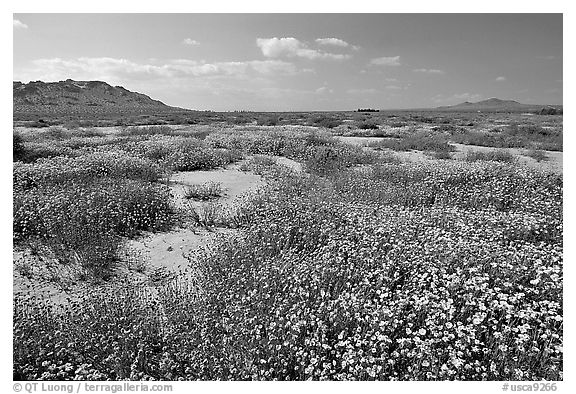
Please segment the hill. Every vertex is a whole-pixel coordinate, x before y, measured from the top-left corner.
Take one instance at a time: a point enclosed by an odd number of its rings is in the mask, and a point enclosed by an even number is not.
[[[33,114],[41,116],[76,115],[98,115],[130,113],[163,113],[184,110],[169,106],[144,94],[130,91],[120,86],[112,86],[107,83],[99,81],[76,81],[69,79],[65,81],[52,82],[33,81],[28,83],[13,82],[13,102],[14,118]]]
[[[472,102],[466,102],[451,106],[443,106],[435,108],[434,110],[441,111],[464,112],[525,112],[538,113],[545,109],[549,109],[562,110],[562,105],[547,105],[523,104],[513,100],[504,100],[496,98],[492,98],[474,103]]]

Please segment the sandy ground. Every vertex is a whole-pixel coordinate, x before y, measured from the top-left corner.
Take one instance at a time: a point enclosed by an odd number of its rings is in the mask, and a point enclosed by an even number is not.
[[[507,151],[513,154],[517,159],[519,164],[527,165],[527,166],[547,171],[551,171],[559,173],[563,173],[563,152],[551,151],[544,151],[547,157],[545,161],[538,162],[534,159],[524,155],[527,151],[526,149],[514,148],[504,148],[498,150]],[[453,143],[452,145],[457,149],[452,154],[452,159],[462,159],[468,151],[478,151],[485,152],[494,150],[495,148],[471,145],[466,145]],[[381,141],[383,138],[373,137],[352,137],[338,136],[337,138],[341,141],[349,144],[364,147],[371,150],[368,146],[371,142]],[[433,160],[435,159],[420,151],[400,152],[391,151],[403,161],[418,161]]]
[[[187,226],[172,231],[160,233],[149,233],[142,237],[127,242],[127,249],[144,260],[149,269],[165,269],[175,272],[184,270],[188,262],[186,256],[194,250],[207,245],[214,239],[216,234],[233,232],[233,230],[225,229],[213,229],[209,230]],[[262,178],[249,172],[243,172],[238,169],[239,163],[223,169],[208,171],[178,172],[173,175],[170,181],[170,187],[172,191],[174,204],[181,209],[190,209],[190,207],[201,209],[204,203],[185,199],[184,194],[187,186],[212,182],[219,183],[224,190],[224,196],[213,201],[226,206],[232,204],[236,198],[241,197],[244,193],[249,193],[264,185]]]

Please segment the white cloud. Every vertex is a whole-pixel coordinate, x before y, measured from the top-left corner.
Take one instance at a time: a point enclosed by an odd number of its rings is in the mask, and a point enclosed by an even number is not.
[[[139,63],[124,59],[104,57],[96,58],[82,57],[75,59],[63,59],[59,58],[39,59],[32,61],[32,67],[27,68],[14,78],[24,80],[44,80],[51,81],[67,79],[91,80],[98,79],[113,83],[125,81],[205,77],[234,77],[241,78],[249,76],[286,75],[294,75],[297,71],[296,67],[291,63],[279,60],[257,60],[237,62],[222,62],[208,63],[185,59],[174,59],[163,62]]]
[[[401,65],[400,60],[400,56],[395,56],[391,57],[381,57],[372,59],[370,62],[371,65],[384,66],[399,66]]]
[[[346,42],[346,41],[336,38],[319,38],[315,40],[318,44],[323,45],[329,45],[341,47],[347,47],[351,45]]]
[[[334,93],[334,90],[329,88],[325,86],[324,86],[315,90],[315,93],[319,94],[330,93]]]
[[[500,76],[495,79],[495,80],[499,82],[502,82],[507,80],[507,78],[503,76]]]
[[[27,29],[28,27],[29,26],[25,24],[19,20],[15,19],[13,19],[13,28],[16,29]]]
[[[181,42],[184,44],[190,46],[196,46],[201,45],[199,44],[201,43],[196,40],[190,38],[186,38]]]
[[[314,49],[310,49],[306,44],[293,37],[281,38],[274,37],[272,38],[258,38],[256,41],[257,46],[260,48],[264,56],[272,58],[287,57],[300,57],[313,60],[317,59],[340,60],[345,60],[350,58],[351,56],[347,54],[335,54]]]
[[[442,70],[438,69],[432,69],[421,68],[417,69],[415,69],[412,71],[418,73],[435,74],[444,74],[446,73]]]

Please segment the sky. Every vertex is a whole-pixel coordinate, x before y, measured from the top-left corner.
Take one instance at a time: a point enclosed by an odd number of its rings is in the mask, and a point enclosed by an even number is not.
[[[18,81],[100,80],[146,94],[167,104],[190,109],[224,111],[242,110],[265,111],[333,111],[363,108],[393,109],[408,108],[427,108],[493,98],[510,99],[529,104],[562,104],[563,14],[13,14],[13,80]]]

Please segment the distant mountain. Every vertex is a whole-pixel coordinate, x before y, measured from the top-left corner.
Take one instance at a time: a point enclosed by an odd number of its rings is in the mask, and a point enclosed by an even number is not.
[[[474,103],[470,102],[466,102],[451,106],[443,106],[435,108],[435,110],[442,111],[467,112],[538,112],[544,109],[553,108],[557,110],[562,110],[562,105],[545,105],[523,104],[513,100],[504,100],[496,98],[492,98]]]
[[[115,87],[100,81],[76,81],[69,79],[61,82],[49,82],[35,81],[25,84],[21,82],[13,82],[13,103],[14,115],[32,113],[52,115],[61,114],[78,114],[89,113],[93,114],[110,113],[143,113],[166,112],[176,110],[181,111],[181,109],[169,106],[144,94],[130,91],[120,86]]]

